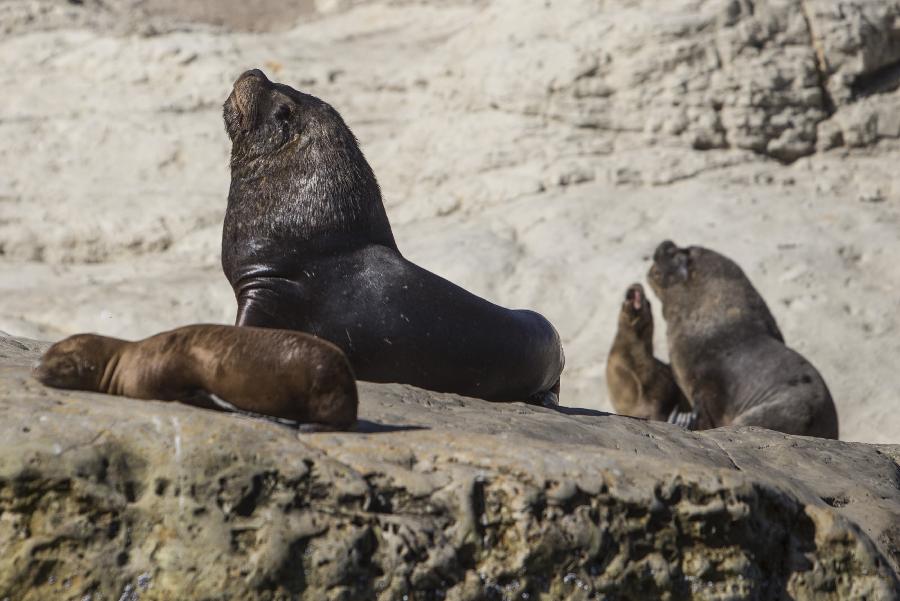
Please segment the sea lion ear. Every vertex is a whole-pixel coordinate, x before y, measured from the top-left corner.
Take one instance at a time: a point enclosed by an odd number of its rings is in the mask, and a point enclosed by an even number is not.
[[[292,114],[292,110],[290,106],[285,103],[280,103],[275,109],[273,114],[275,118],[281,121],[285,121],[289,120]]]

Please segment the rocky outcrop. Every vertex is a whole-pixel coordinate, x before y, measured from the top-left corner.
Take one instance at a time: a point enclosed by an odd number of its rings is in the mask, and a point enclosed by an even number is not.
[[[668,425],[573,409],[554,411],[518,404],[493,404],[396,385],[361,384],[361,420],[359,432],[304,435],[277,424],[183,406],[45,388],[27,376],[40,344],[0,337],[0,598],[28,601],[50,599],[496,599],[897,599],[900,558],[900,448],[794,437],[755,428],[688,433]]]
[[[730,0],[723,2],[671,2],[659,11],[655,3],[633,3],[626,8],[587,2],[546,4],[524,20],[503,19],[513,10],[512,2],[494,4],[469,33],[460,36],[460,44],[469,44],[489,31],[506,42],[508,61],[491,61],[487,55],[497,53],[494,44],[473,52],[464,64],[467,77],[482,78],[487,93],[481,102],[538,114],[586,129],[647,134],[650,145],[671,143],[673,138],[694,149],[734,148],[748,150],[787,162],[844,143],[854,146],[870,145],[882,138],[900,136],[895,90],[900,82],[900,3],[877,0],[845,3],[809,0],[774,2],[762,0]],[[528,73],[526,78],[512,81],[503,74],[514,71]]]

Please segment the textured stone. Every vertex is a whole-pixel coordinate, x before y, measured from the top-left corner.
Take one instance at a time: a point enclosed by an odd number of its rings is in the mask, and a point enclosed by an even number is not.
[[[27,376],[41,343],[0,337],[0,599],[145,599],[498,599],[897,599],[900,532],[900,448],[794,437],[760,429],[721,429],[703,433],[585,410],[554,411],[519,404],[494,404],[397,385],[361,384],[360,432],[305,435],[277,424],[179,405],[48,389]]]

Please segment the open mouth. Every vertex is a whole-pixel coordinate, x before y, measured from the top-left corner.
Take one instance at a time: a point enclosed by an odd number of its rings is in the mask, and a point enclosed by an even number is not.
[[[636,283],[631,285],[627,290],[625,296],[625,301],[631,304],[632,308],[637,311],[642,308],[644,301],[644,290],[641,284]]]

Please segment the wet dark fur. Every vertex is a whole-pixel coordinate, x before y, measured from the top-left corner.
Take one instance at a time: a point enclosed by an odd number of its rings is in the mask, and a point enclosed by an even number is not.
[[[232,141],[231,184],[223,234],[222,263],[239,303],[236,324],[302,330],[324,338],[344,349],[359,379],[381,382],[402,382],[429,389],[501,401],[539,399],[557,390],[563,361],[560,339],[551,324],[536,312],[500,308],[405,260],[397,249],[385,212],[376,180],[347,125],[331,106],[312,96],[270,81],[255,69],[240,77],[224,106],[225,127]]]
[[[358,402],[354,375],[347,359],[336,346],[304,333],[218,325],[193,325],[166,332],[135,342],[90,334],[81,334],[67,338],[49,347],[34,371],[34,376],[44,384],[55,387],[91,391],[143,399],[179,401],[209,409],[224,409],[318,426],[322,429],[349,428],[356,423]]]
[[[619,313],[618,328],[607,362],[606,378],[609,394],[615,411],[621,415],[665,421],[674,410],[690,411],[690,407],[674,380],[671,368],[653,356],[653,338],[654,330],[651,306],[640,284],[633,284],[627,291]]]
[[[838,420],[833,400],[821,375],[805,358],[785,345],[783,337],[764,301],[737,264],[714,251],[700,247],[681,248],[666,240],[656,250],[648,278],[662,305],[663,315],[666,321],[670,360],[677,383],[692,404],[694,427],[700,429],[730,424],[759,426],[788,433],[829,438],[838,438]]]

